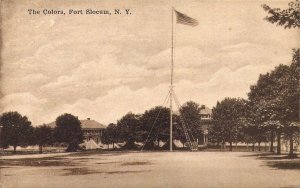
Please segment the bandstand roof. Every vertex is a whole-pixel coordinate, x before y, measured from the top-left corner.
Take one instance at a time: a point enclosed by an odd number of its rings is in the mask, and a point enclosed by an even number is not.
[[[89,118],[88,119],[82,120],[80,120],[82,129],[105,129],[106,127],[106,126],[96,121]],[[52,128],[55,128],[56,124],[55,122],[50,122],[52,123],[46,124]]]

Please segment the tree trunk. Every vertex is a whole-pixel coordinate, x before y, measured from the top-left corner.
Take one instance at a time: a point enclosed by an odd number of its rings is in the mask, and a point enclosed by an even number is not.
[[[261,147],[260,146],[261,142],[258,142],[258,151],[261,151]]]
[[[39,153],[42,154],[42,145],[39,145]]]
[[[14,145],[13,147],[14,149],[13,153],[15,154],[16,152],[16,147],[18,146]]]
[[[225,140],[223,140],[222,145],[222,149],[225,149]]]
[[[271,141],[270,146],[270,152],[274,152],[274,148],[273,144],[274,140],[274,132],[275,131],[271,130],[271,134],[270,143]]]
[[[265,142],[265,153],[267,150],[267,142]]]
[[[232,137],[230,132],[229,139],[229,145],[230,143],[229,151],[232,151]]]
[[[108,146],[108,151],[110,149],[109,146],[109,144],[107,144]]]
[[[255,142],[253,142],[252,145],[252,151],[254,151],[255,147]]]
[[[291,133],[290,136],[290,147],[289,156],[292,157],[293,157],[294,154],[293,149],[293,133]]]
[[[68,152],[75,152],[81,149],[78,144],[79,143],[69,143],[69,144],[66,150]]]
[[[280,155],[281,153],[281,132],[282,131],[278,130],[277,135],[277,155]]]
[[[248,151],[248,141],[246,144],[246,148]]]
[[[114,148],[114,142],[112,143],[113,145],[113,150]]]

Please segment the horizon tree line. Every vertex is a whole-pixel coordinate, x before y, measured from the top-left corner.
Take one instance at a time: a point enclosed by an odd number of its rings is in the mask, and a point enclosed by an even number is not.
[[[14,111],[4,112],[0,117],[0,123],[2,126],[0,138],[0,143],[2,148],[7,148],[12,145],[15,153],[18,146],[23,146],[38,145],[41,154],[44,146],[48,145],[52,145],[56,143],[66,143],[67,147],[66,151],[75,151],[80,150],[79,144],[83,142],[83,134],[81,126],[81,123],[75,115],[65,113],[57,117],[55,122],[56,126],[54,129],[45,124],[35,127],[34,128],[26,116],[22,116],[19,112]],[[160,142],[166,142],[169,138],[169,126],[170,112],[168,107],[157,106],[148,110],[147,110],[142,114],[136,114],[129,112],[116,122],[118,124],[109,124],[104,133],[102,139],[103,143],[112,144],[119,142],[126,142],[124,149],[136,149],[135,142],[144,142],[148,136],[148,141],[146,144],[146,149],[157,149]],[[179,118],[185,113],[185,119],[190,122],[194,122],[189,128],[194,132],[196,131],[195,137],[202,132],[199,128],[200,112],[200,106],[196,103],[191,101],[184,104],[180,110],[180,115],[174,114],[173,116],[174,122],[178,122],[174,126],[174,138],[181,140],[183,143],[187,141],[182,131],[182,123]]]
[[[13,153],[16,153],[17,146],[27,147],[25,146],[38,145],[39,147],[39,153],[43,153],[43,147],[47,146],[51,146],[56,143],[66,143],[68,147],[67,147],[66,151],[76,151],[80,149],[78,144],[83,143],[83,135],[80,122],[77,117],[66,113],[61,115],[56,118],[56,127],[53,129],[49,126],[45,124],[33,127],[31,123],[26,116],[22,116],[19,112],[13,111],[5,112],[0,116],[1,133],[0,138],[0,147],[4,148],[13,147]]]

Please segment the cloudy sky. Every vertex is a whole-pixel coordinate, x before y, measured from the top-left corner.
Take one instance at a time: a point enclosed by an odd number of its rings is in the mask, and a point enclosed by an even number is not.
[[[175,50],[175,91],[181,103],[191,100],[212,107],[225,97],[241,97],[246,98],[250,85],[255,83],[260,73],[265,73],[278,64],[290,64],[292,48],[299,47],[299,35],[296,30],[285,30],[262,20],[266,15],[260,5],[266,3],[274,7],[286,8],[288,4],[284,1],[194,1],[145,1],[66,1],[62,3],[50,1],[3,1],[2,6],[2,45],[1,88],[2,92],[1,101],[1,112],[13,110],[28,116],[34,125],[52,122],[59,115],[66,112],[71,113],[82,119],[89,117],[105,124],[115,121],[128,112],[141,113],[148,109],[157,105],[161,105],[168,91],[170,78],[171,16],[171,6],[199,21],[199,25],[195,27],[176,24],[175,31],[176,35]],[[132,15],[68,15],[68,9],[85,9],[88,8],[103,10],[109,10],[130,8]],[[58,9],[66,11],[66,15],[28,15],[28,7],[40,10],[47,9]]]

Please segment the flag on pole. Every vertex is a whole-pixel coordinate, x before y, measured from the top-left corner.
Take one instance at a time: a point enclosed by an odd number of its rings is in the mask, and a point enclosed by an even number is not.
[[[182,13],[177,11],[178,10],[174,10],[176,14],[176,19],[177,23],[186,25],[193,26],[193,27],[198,25],[198,21],[197,20],[186,15]]]

